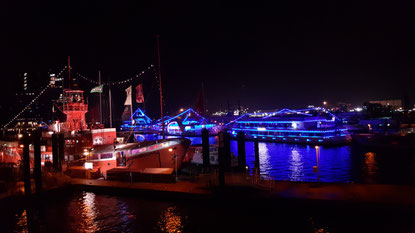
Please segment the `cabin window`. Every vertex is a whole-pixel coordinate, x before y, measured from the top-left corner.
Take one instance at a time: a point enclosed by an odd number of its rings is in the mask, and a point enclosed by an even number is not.
[[[107,159],[112,158],[112,153],[108,153],[104,154],[101,154],[101,159]]]
[[[99,159],[99,154],[93,154],[92,157],[93,160]]]
[[[159,148],[159,145],[152,145],[154,146],[151,146],[147,149],[151,150],[154,150]]]
[[[132,154],[136,154],[139,153],[144,152],[148,149],[145,147],[144,148],[140,148],[138,149],[132,150]]]

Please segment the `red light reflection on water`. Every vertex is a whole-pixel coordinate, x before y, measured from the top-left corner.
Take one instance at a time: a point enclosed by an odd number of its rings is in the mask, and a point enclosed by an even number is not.
[[[178,233],[183,231],[185,217],[182,217],[176,207],[170,207],[168,208],[162,212],[157,223],[157,227],[161,232],[174,233]]]

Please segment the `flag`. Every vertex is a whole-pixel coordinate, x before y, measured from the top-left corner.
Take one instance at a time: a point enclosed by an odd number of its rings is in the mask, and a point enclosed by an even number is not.
[[[103,84],[102,84],[98,86],[93,88],[90,92],[91,93],[102,93],[103,91]]]
[[[135,89],[136,89],[136,103],[144,103],[143,88],[143,84],[139,84]]]
[[[131,94],[132,90],[132,86],[129,86],[126,90],[125,88],[126,94],[126,99],[124,105],[132,105],[132,98],[131,96],[132,92]]]
[[[121,117],[122,121],[127,121],[131,120],[131,106],[128,105],[126,106],[125,107]]]

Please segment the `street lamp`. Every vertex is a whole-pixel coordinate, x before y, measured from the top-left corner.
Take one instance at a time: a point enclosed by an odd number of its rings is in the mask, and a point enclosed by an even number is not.
[[[319,164],[320,150],[319,146],[315,146],[316,152],[316,156],[317,166],[313,166],[313,170],[316,174],[317,172],[317,180],[319,183]]]

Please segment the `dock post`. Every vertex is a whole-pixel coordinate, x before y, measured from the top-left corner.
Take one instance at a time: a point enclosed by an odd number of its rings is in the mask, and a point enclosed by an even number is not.
[[[231,141],[230,133],[226,132],[224,132],[224,150],[225,150],[224,154],[225,160],[224,159],[225,165],[225,170],[228,171],[231,169],[231,154],[230,139]]]
[[[59,156],[58,157],[58,170],[61,171],[62,171],[62,164],[64,161],[65,142],[64,138],[64,134],[63,133],[59,133],[61,134],[58,134],[58,143],[59,147],[58,152]]]
[[[42,182],[41,163],[41,145],[40,141],[41,137],[41,132],[38,130],[37,129],[34,133],[34,171],[35,183],[36,193],[38,193],[42,191]]]
[[[225,178],[224,174],[225,166],[225,151],[224,138],[225,132],[221,131],[218,135],[219,139],[218,158],[219,156],[219,184],[220,186],[224,186],[225,184]]]
[[[58,149],[58,136],[55,132],[53,135],[52,133],[52,152],[53,166],[53,170],[56,171],[58,170]]]
[[[210,167],[210,163],[209,146],[209,132],[206,128],[202,130],[202,148],[203,164],[203,168],[206,169],[206,168]]]
[[[29,149],[30,141],[29,137],[27,133],[26,132],[23,136],[23,175],[25,195],[30,195],[31,193],[31,183],[30,164],[30,160]]]
[[[239,131],[237,135],[238,147],[238,164],[240,171],[244,171],[246,166],[246,159],[245,142],[245,134],[243,131]]]
[[[256,171],[257,175],[258,174],[260,173],[260,169],[259,154],[259,144],[258,139],[255,139],[254,144],[255,157],[254,172]]]

